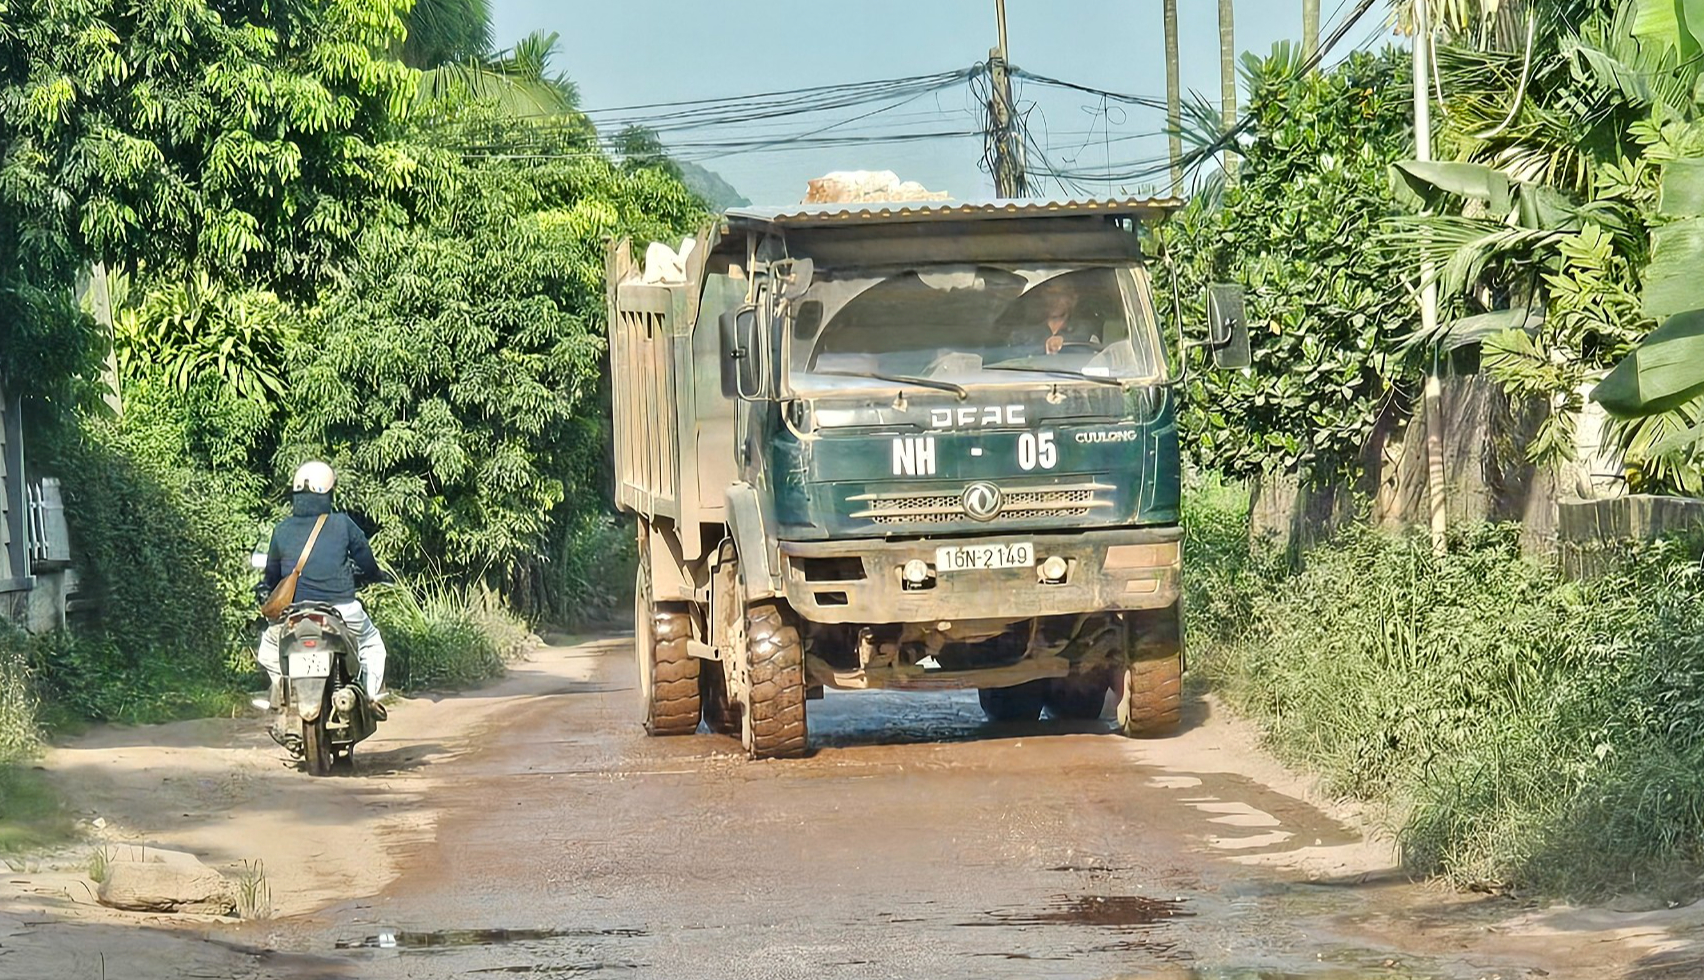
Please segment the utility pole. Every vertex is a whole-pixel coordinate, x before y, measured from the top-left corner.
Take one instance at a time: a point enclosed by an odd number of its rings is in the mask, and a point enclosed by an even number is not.
[[[1237,123],[1237,96],[1236,53],[1233,0],[1219,0],[1219,19],[1222,119],[1228,133]],[[1228,144],[1224,151],[1223,168],[1228,182],[1235,182],[1238,164],[1236,155],[1232,149],[1232,144]]]
[[[1171,195],[1178,198],[1182,193],[1181,85],[1180,80],[1177,0],[1163,0],[1164,34],[1167,95],[1167,124],[1169,136],[1169,146],[1171,185]]]
[[[1006,17],[1004,0],[995,0],[998,25],[998,46],[990,51],[989,64],[991,84],[990,115],[994,157],[993,168],[997,196],[1006,199],[1024,196],[1026,185],[1021,144],[1016,130],[1015,115],[1008,74]]]
[[[1425,383],[1424,402],[1431,545],[1436,556],[1446,552],[1447,513],[1439,356],[1434,348],[1433,363]],[[1429,0],[1418,0],[1414,3],[1415,35],[1413,48],[1414,118],[1417,161],[1429,161],[1432,155],[1429,97],[1431,34]],[[1422,328],[1427,336],[1436,335],[1438,292],[1435,269],[1429,259],[1423,257],[1420,265],[1421,285],[1420,301]]]
[[[1313,58],[1319,47],[1320,23],[1320,0],[1303,0],[1302,29],[1302,56],[1305,63]]]

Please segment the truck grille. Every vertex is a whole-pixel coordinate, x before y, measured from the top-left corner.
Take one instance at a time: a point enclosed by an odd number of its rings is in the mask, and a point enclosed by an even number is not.
[[[1102,492],[1116,489],[1109,484],[1086,483],[1029,489],[1005,490],[1002,509],[992,522],[1046,518],[1085,517],[1095,510],[1112,507],[1112,501],[1102,498]],[[916,525],[952,523],[970,519],[964,510],[961,494],[938,494],[924,495],[875,493],[858,495],[848,498],[851,503],[865,505],[849,516],[887,525],[899,524]]]

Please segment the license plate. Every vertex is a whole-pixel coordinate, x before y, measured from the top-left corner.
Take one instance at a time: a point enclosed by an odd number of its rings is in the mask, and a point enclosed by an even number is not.
[[[1015,542],[1011,543],[994,543],[970,546],[951,546],[938,548],[936,552],[936,572],[1033,567],[1035,562],[1033,542]]]
[[[327,649],[310,649],[298,647],[290,652],[288,659],[288,671],[290,677],[328,677],[331,673],[331,652]]]

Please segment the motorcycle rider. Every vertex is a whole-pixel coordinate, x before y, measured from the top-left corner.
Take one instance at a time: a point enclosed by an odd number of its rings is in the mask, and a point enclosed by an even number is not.
[[[328,516],[299,578],[293,600],[297,603],[317,602],[333,605],[357,641],[364,686],[381,718],[384,709],[377,703],[382,694],[387,651],[381,634],[355,595],[356,580],[387,581],[388,577],[378,568],[365,533],[344,513],[332,510],[331,494],[336,480],[335,471],[322,461],[309,461],[296,469],[292,482],[292,515],[275,526],[268,548],[264,582],[257,592],[263,598],[294,568],[320,515]],[[268,674],[275,692],[280,679],[280,644],[283,626],[275,623],[264,630],[256,658]]]

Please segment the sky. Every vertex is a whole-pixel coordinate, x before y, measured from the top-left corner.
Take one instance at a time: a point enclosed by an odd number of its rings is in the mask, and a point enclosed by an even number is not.
[[[554,68],[578,84],[582,105],[607,132],[613,115],[597,110],[862,82],[951,71],[984,61],[998,38],[994,0],[860,0],[856,2],[779,4],[771,0],[492,0],[497,45],[504,48],[535,29],[560,33]],[[1093,88],[1164,99],[1165,75],[1161,0],[1006,0],[1009,62],[1020,69]],[[752,151],[701,157],[702,150],[676,149],[680,156],[714,170],[755,203],[784,204],[801,200],[808,180],[834,170],[886,170],[962,199],[993,194],[992,179],[979,169],[983,148],[980,135],[899,143]],[[1096,96],[1031,83],[1022,83],[1014,94],[1035,140],[1060,167],[1096,167],[1165,156],[1164,111],[1103,101]],[[800,134],[830,126],[822,135],[979,131],[983,112],[967,86],[959,85],[886,109],[895,99],[818,114],[664,136],[665,143]],[[1182,89],[1219,101],[1217,0],[1179,0]],[[1274,42],[1300,36],[1301,0],[1236,0],[1238,51],[1269,52]],[[1343,48],[1387,43],[1381,3],[1346,37]],[[1099,181],[1077,191],[1139,193],[1164,187]],[[1322,0],[1324,34],[1352,4],[1347,0]],[[1048,182],[1041,193],[1070,195],[1073,189]],[[863,120],[846,121],[875,109],[884,110]]]

